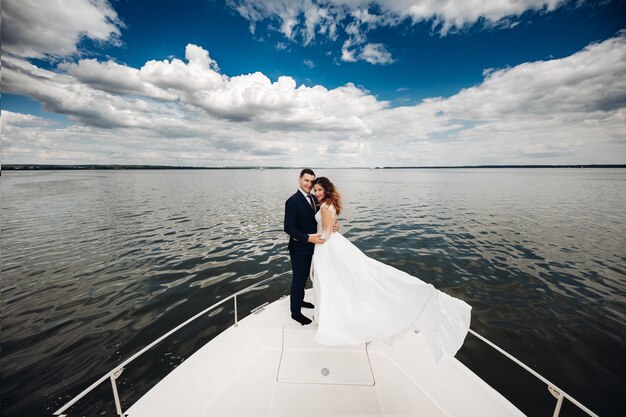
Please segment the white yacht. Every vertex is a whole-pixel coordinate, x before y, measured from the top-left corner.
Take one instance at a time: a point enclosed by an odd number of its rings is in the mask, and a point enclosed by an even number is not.
[[[437,362],[419,332],[409,332],[391,345],[376,341],[359,346],[331,347],[315,343],[316,324],[301,326],[290,318],[288,297],[262,304],[240,321],[236,300],[244,293],[265,288],[274,280],[286,274],[281,274],[257,283],[211,306],[151,343],[102,377],[53,414],[60,416],[71,415],[72,406],[101,384],[110,382],[118,415],[133,417],[278,416],[366,416],[517,417],[525,414],[455,358],[448,358]],[[234,324],[194,353],[126,410],[122,410],[116,381],[126,366],[183,327],[225,304],[234,303]],[[544,382],[556,401],[553,417],[558,417],[563,400],[568,400],[591,416],[595,414],[539,374],[470,329],[472,334],[499,351]],[[314,290],[307,290],[307,299],[314,301]]]

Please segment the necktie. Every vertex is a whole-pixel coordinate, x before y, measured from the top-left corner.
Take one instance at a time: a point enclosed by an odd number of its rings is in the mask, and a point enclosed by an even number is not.
[[[315,213],[315,205],[311,196],[312,195],[307,195],[308,198],[312,209],[313,213]]]

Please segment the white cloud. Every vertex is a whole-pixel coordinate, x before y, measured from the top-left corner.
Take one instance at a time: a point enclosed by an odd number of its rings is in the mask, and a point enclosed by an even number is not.
[[[495,1],[473,0],[301,0],[230,0],[228,4],[250,22],[251,31],[255,32],[257,23],[267,20],[278,23],[278,29],[287,39],[308,45],[318,37],[327,38],[336,41],[341,30],[346,37],[341,48],[341,59],[346,62],[353,62],[360,59],[375,64],[393,62],[393,58],[380,43],[371,43],[367,45],[367,33],[380,26],[396,26],[407,21],[413,24],[430,21],[434,30],[443,36],[452,31],[460,31],[477,24],[482,24],[487,27],[513,27],[519,23],[517,19],[527,12],[552,12],[572,0],[503,0]]]
[[[372,64],[389,64],[394,62],[393,58],[384,45],[379,43],[367,43],[363,48],[359,56],[364,60]]]
[[[5,163],[140,163],[198,165],[253,165],[257,164],[331,166],[484,164],[489,163],[623,163],[626,151],[626,31],[604,42],[592,44],[568,57],[522,64],[511,68],[489,70],[480,84],[463,90],[448,98],[429,98],[414,106],[393,107],[351,83],[331,90],[323,86],[298,86],[292,77],[284,76],[273,81],[260,72],[230,76],[221,73],[217,64],[203,48],[188,44],[184,60],[147,61],[140,69],[116,63],[87,60],[60,64],[57,71],[43,70],[18,57],[2,56],[3,91],[32,97],[42,103],[46,110],[67,115],[77,124],[66,126],[48,124],[41,118],[9,112],[2,114],[3,159]]]
[[[567,3],[570,0],[504,0],[498,1],[464,0],[436,1],[437,0],[414,1],[407,2],[390,0],[381,2],[385,10],[403,17],[410,17],[413,22],[433,20],[436,27],[444,34],[451,30],[462,29],[475,24],[483,19],[490,25],[504,24],[506,26],[514,24],[516,18],[529,11],[541,11],[550,12]]]
[[[341,60],[345,62],[356,62],[357,60],[356,55],[355,57],[356,52],[353,48],[351,51],[350,46],[351,48],[352,44],[349,40],[346,40],[343,45],[342,48]]]
[[[618,36],[601,43],[591,44],[578,53],[565,58],[521,64],[515,67],[490,72],[484,82],[479,86],[463,90],[442,105],[442,110],[450,112],[451,116],[493,121],[513,115],[520,114],[535,118],[547,115],[562,114],[571,116],[580,113],[609,112],[626,106],[626,31]]]
[[[35,58],[58,58],[78,53],[77,45],[83,37],[102,42],[118,42],[120,34],[120,27],[124,26],[107,0],[48,0],[44,1],[30,0],[3,0],[1,14],[2,20],[1,33],[3,54],[8,53],[22,57]]]
[[[438,158],[459,163],[511,163],[515,162],[528,163],[536,158],[542,158],[541,162],[552,163],[602,162],[623,163],[626,151],[626,88],[626,32],[601,43],[590,45],[574,55],[561,59],[528,63],[507,69],[491,71],[480,85],[463,90],[449,98],[432,98],[416,106],[386,109],[373,115],[371,125],[376,127],[374,134],[392,137],[399,142],[410,143],[414,140],[430,140],[430,158],[434,149],[449,149],[448,155],[438,154]],[[394,131],[393,137],[385,132]]]
[[[154,118],[167,117],[167,113],[172,113],[171,105],[167,105],[163,103],[155,103],[135,97],[124,97],[83,84],[70,75],[50,71],[39,68],[19,58],[3,56],[2,61],[3,74],[2,81],[2,91],[31,97],[42,103],[44,109],[48,111],[67,115],[76,122],[87,125],[99,126],[103,128],[118,127],[132,127],[149,126]],[[111,67],[118,76],[120,72],[118,68]],[[133,85],[131,80],[119,84]]]
[[[2,122],[6,123],[11,126],[23,127],[26,126],[49,126],[55,124],[48,119],[28,114],[17,113],[6,110],[2,110],[1,118]]]
[[[74,63],[65,62],[59,65],[59,69],[66,71],[72,77],[84,84],[89,85],[93,88],[113,94],[125,95],[126,94],[140,94],[159,99],[175,99],[176,96],[143,80],[140,71],[134,68],[118,64],[112,61],[102,62],[92,59],[87,59]]]
[[[195,45],[189,44],[184,51],[188,64],[178,59],[158,61],[148,61],[139,71],[139,77],[144,81],[164,90],[169,90],[173,91],[184,90],[192,91],[219,88],[225,81],[224,77],[219,73],[219,68],[216,62],[210,58],[208,52],[202,48]]]
[[[93,60],[82,60],[75,64],[62,63],[58,69],[67,70],[65,74],[44,70],[18,58],[7,57],[3,59],[3,91],[30,96],[41,102],[47,110],[68,115],[80,123],[102,127],[111,126],[128,127],[150,125],[156,118],[173,117],[180,105],[202,109],[211,116],[236,122],[250,122],[258,130],[274,129],[303,130],[368,130],[358,117],[386,106],[386,102],[379,102],[365,91],[350,84],[331,90],[318,86],[313,87],[297,86],[293,78],[284,76],[273,82],[261,72],[230,77],[220,74],[217,64],[209,56],[207,51],[194,45],[188,45],[186,49],[187,63],[177,59],[147,62],[142,68],[136,69],[111,62],[100,63]],[[150,99],[160,99],[160,103]]]

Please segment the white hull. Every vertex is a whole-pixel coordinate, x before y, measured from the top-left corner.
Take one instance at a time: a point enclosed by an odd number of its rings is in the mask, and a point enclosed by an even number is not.
[[[189,358],[148,392],[125,413],[130,417],[273,416],[400,416],[494,417],[524,416],[517,408],[457,360],[453,358],[436,363],[421,335],[410,332],[390,346],[380,341],[354,347],[327,347],[313,341],[316,325],[302,326],[290,319],[288,297],[271,304],[257,314],[252,314],[219,335]],[[313,291],[308,289],[306,299],[313,300]],[[311,315],[312,310],[302,310],[306,314]]]

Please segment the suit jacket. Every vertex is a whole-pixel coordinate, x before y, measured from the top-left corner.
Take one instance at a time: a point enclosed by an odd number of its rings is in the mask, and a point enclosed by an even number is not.
[[[312,208],[307,198],[299,190],[286,200],[285,207],[284,230],[290,237],[288,246],[290,251],[297,254],[313,254],[315,245],[308,242],[308,235],[317,233],[317,225]],[[317,202],[313,196],[317,211]]]

